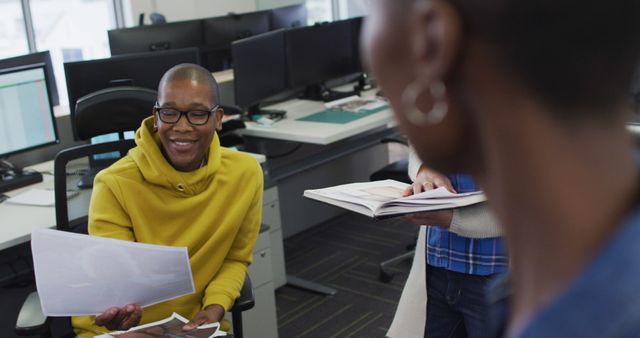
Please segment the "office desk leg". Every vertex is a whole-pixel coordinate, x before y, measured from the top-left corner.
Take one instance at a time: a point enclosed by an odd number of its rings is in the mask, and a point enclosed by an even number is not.
[[[287,285],[298,288],[304,290],[314,292],[328,296],[332,296],[336,294],[337,290],[328,287],[323,285],[296,277],[291,275],[286,275]]]

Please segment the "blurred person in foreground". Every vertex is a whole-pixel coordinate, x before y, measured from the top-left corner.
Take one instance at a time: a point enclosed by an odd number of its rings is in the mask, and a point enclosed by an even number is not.
[[[441,172],[470,172],[486,193],[505,234],[511,266],[508,282],[512,293],[507,302],[507,321],[494,335],[512,337],[633,337],[640,335],[640,295],[636,290],[640,280],[640,163],[624,123],[630,118],[626,111],[630,79],[640,55],[640,2],[629,0],[590,2],[571,0],[376,0],[364,30],[365,53],[374,76],[390,101],[399,123],[424,163]]]

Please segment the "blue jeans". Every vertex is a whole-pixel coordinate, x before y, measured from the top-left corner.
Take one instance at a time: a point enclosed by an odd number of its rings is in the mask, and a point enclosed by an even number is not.
[[[459,273],[427,265],[427,313],[425,333],[425,337],[432,338],[485,338],[490,336],[491,327],[488,323],[488,306],[485,300],[485,289],[490,279],[490,276],[482,276]]]

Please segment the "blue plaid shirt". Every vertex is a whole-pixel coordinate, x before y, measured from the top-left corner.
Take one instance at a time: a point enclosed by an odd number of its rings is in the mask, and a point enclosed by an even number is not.
[[[427,231],[426,259],[428,264],[434,267],[442,268],[461,273],[477,275],[490,275],[507,271],[508,261],[503,241],[499,237],[495,238],[475,239],[460,236],[445,229],[435,226],[428,226]],[[468,175],[457,174],[448,176],[455,190],[460,193],[478,190],[472,178]]]

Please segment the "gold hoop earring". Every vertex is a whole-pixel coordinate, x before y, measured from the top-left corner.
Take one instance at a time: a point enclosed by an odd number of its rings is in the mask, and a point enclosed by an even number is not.
[[[448,112],[448,105],[445,100],[446,94],[446,87],[442,81],[438,81],[429,85],[429,92],[434,100],[435,101],[431,110],[426,112],[421,111],[417,106],[417,100],[424,91],[427,84],[419,81],[415,81],[406,87],[402,94],[403,113],[408,121],[415,126],[426,126],[439,124],[446,116]]]

